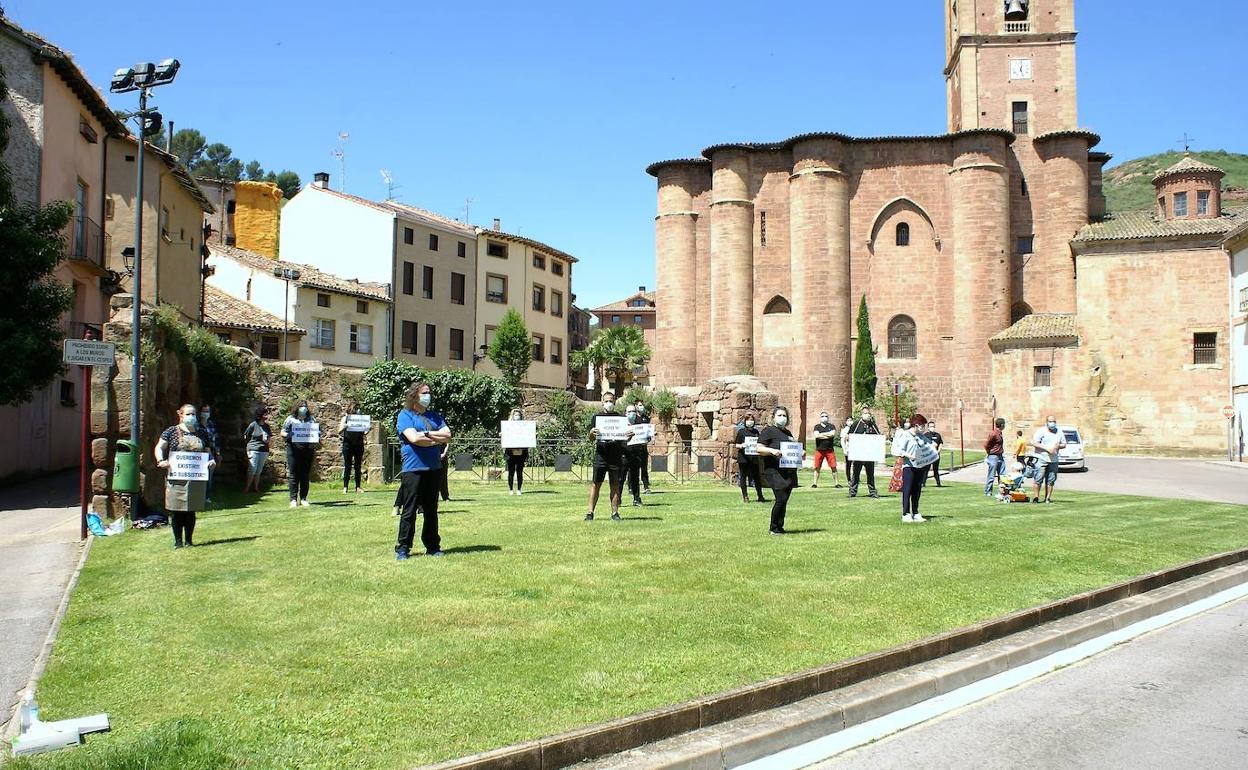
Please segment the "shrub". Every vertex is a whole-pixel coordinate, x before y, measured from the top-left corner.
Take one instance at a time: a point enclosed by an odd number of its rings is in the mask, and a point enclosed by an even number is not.
[[[675,417],[677,408],[677,402],[675,394],[670,390],[664,388],[657,391],[653,394],[650,405],[651,413],[656,416],[663,422],[667,422]]]
[[[394,419],[403,407],[403,399],[410,386],[421,379],[429,384],[433,395],[433,408],[444,416],[456,435],[465,435],[478,429],[489,430],[497,437],[497,423],[519,399],[516,389],[499,378],[462,369],[425,370],[404,360],[380,361],[368,369],[361,383],[358,399],[363,410],[391,430]]]

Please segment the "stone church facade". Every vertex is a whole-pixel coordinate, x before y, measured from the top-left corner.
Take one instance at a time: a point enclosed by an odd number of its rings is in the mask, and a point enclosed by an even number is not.
[[[1074,0],[946,0],[947,134],[936,136],[853,137],[835,133],[802,134],[780,142],[719,144],[702,150],[701,157],[656,162],[646,170],[657,179],[656,255],[658,320],[653,370],[659,386],[692,386],[720,377],[753,373],[794,408],[805,391],[810,412],[850,413],[855,314],[862,296],[868,304],[881,382],[891,375],[914,374],[923,412],[952,425],[961,403],[969,435],[977,436],[997,413],[1030,424],[1035,414],[1014,414],[1002,396],[1015,390],[990,341],[1028,316],[1068,318],[1070,326],[1108,297],[1090,297],[1079,289],[1076,238],[1106,217],[1100,170],[1111,156],[1094,150],[1100,139],[1077,124]],[[1055,391],[1043,409],[1066,412]]]

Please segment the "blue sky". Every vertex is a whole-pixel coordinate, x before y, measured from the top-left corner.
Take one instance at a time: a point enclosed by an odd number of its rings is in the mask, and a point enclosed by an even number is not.
[[[300,0],[219,0],[213,3],[145,3],[142,18],[120,6],[74,0],[2,0],[9,17],[72,52],[92,80],[104,87],[114,68],[174,55],[184,64],[175,84],[158,90],[155,101],[168,119],[230,145],[242,160],[258,159],[267,168],[293,168],[307,181],[316,170],[330,170],[338,187],[337,134],[347,130],[347,191],[380,200],[387,194],[379,169],[391,170],[402,201],[462,219],[467,198],[474,224],[501,217],[505,229],[547,242],[582,258],[573,277],[579,305],[592,307],[623,297],[640,285],[653,286],[654,181],[643,169],[654,160],[695,155],[705,146],[722,141],[771,141],[808,131],[831,130],[860,135],[941,133],[945,128],[942,3],[932,0],[869,3],[811,2],[465,2],[452,3]],[[1248,92],[1243,75],[1242,30],[1248,27],[1248,6],[1239,2],[1191,3],[1172,0],[1077,0],[1080,122],[1104,136],[1101,147],[1121,160],[1177,147],[1185,131],[1200,149],[1248,150]],[[112,101],[116,107],[132,107],[133,94]]]

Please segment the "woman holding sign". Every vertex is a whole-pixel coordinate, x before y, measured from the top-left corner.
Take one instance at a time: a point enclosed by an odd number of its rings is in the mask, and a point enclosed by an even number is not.
[[[504,447],[506,456],[507,482],[510,495],[522,495],[524,469],[529,455],[529,449],[525,447],[514,446],[508,447],[507,444],[514,444],[523,443],[509,436],[504,442]],[[512,409],[510,417],[511,422],[519,422],[524,420],[520,408]]]
[[[759,438],[759,432],[756,427],[755,417],[753,413],[746,413],[742,427],[737,430],[734,444],[738,452],[737,460],[740,491],[744,502],[749,503],[748,490],[751,482],[756,490],[758,502],[766,502],[762,490],[762,482],[759,468],[757,446]]]
[[[209,473],[215,467],[210,436],[199,425],[194,404],[185,404],[179,411],[179,422],[162,433],[154,451],[158,467],[166,469],[165,506],[170,515],[175,549],[193,545],[193,534],[196,522],[196,512],[205,509]]]
[[[288,486],[291,508],[301,505],[307,508],[310,504],[307,499],[309,491],[311,470],[319,440],[319,424],[314,422],[306,400],[302,400],[294,407],[282,426],[281,435],[286,442]]]
[[[779,406],[773,410],[772,423],[760,432],[757,447],[758,454],[763,458],[764,478],[774,495],[773,507],[771,512],[770,533],[774,535],[786,534],[784,527],[788,501],[792,491],[798,484],[797,468],[801,466],[805,453],[800,443],[796,441],[788,428],[789,416],[787,408]]]
[[[365,437],[371,426],[371,417],[359,414],[358,403],[349,402],[342,418],[339,428],[342,439],[343,477],[344,494],[349,493],[349,480],[354,467],[355,485],[356,494],[361,491],[361,468],[365,446]]]
[[[894,438],[891,452],[903,462],[903,481],[901,493],[902,505],[902,522],[907,523],[919,523],[927,521],[919,514],[919,503],[922,490],[929,468],[939,456],[939,451],[926,432],[927,420],[923,415],[915,413],[910,420],[911,428],[899,430]]]

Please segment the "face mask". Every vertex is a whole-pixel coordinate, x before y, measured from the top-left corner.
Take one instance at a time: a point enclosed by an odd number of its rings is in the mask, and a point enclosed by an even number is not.
[[[905,421],[903,424],[903,429],[907,429],[906,430],[910,429],[911,425],[909,421]]]
[[[868,415],[863,415],[862,418],[861,418],[863,422],[867,422],[868,423],[872,421],[872,417]]]
[[[748,428],[753,428],[755,424],[755,421],[751,419],[752,420],[746,420],[744,424]]]
[[[306,418],[308,415],[309,411],[307,407],[300,407],[298,411],[299,416]]]
[[[777,427],[785,427],[788,422],[788,416],[781,414],[775,417],[774,421]]]
[[[822,416],[824,417],[821,417],[821,424],[829,424],[829,420],[826,416]]]
[[[513,413],[511,417],[513,421],[522,419],[520,413]]]
[[[1051,433],[1052,432],[1056,432],[1057,428],[1057,424],[1054,422],[1048,422],[1047,426]]]
[[[182,426],[189,431],[194,431],[198,426],[198,422],[196,416],[192,414],[193,415],[187,415],[182,418]]]
[[[209,420],[211,415],[211,411],[205,411],[201,413],[203,418],[205,422]]]
[[[432,398],[431,394],[427,393],[422,393],[419,397],[419,402],[423,407],[428,408],[432,402]]]
[[[604,411],[609,412],[615,412],[615,401],[603,401],[603,407]]]
[[[630,423],[634,423],[637,421],[638,417],[636,412],[627,413],[627,418]]]

